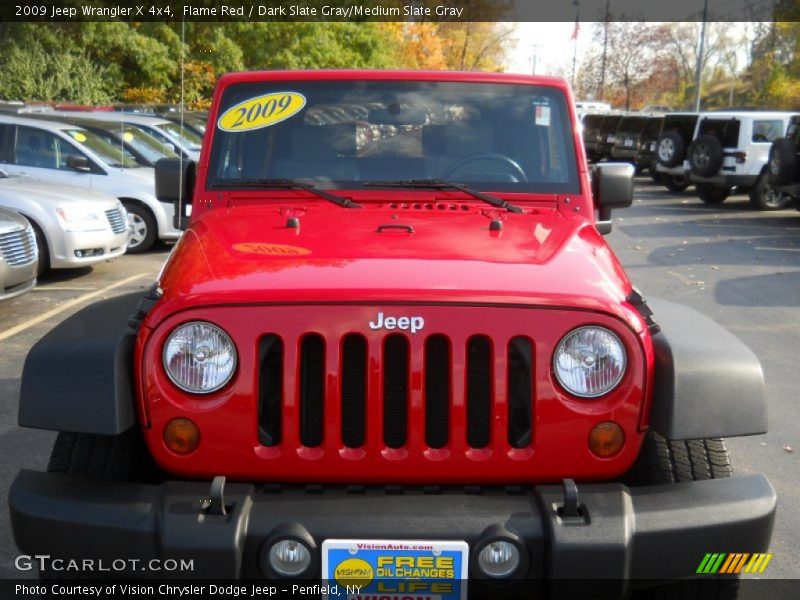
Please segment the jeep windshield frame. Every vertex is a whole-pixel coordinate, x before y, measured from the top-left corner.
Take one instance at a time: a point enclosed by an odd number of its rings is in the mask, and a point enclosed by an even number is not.
[[[236,179],[250,180],[285,178],[306,182],[320,189],[375,190],[373,182],[405,180],[445,180],[492,193],[579,194],[582,188],[569,105],[563,91],[555,86],[508,83],[427,80],[305,79],[294,81],[267,81],[232,83],[223,90],[215,118],[205,189],[234,190]],[[302,97],[302,106],[287,117],[274,123],[247,125],[246,118],[239,120],[240,129],[221,128],[221,120],[234,109],[241,111],[242,105],[270,94],[285,94]]]

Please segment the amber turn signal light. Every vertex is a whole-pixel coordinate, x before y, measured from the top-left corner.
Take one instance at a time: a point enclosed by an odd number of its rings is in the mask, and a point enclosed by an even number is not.
[[[178,454],[188,454],[194,451],[198,447],[200,440],[200,433],[199,429],[195,423],[189,419],[185,418],[177,418],[170,421],[165,428],[164,433],[164,440],[167,447],[172,451]]]
[[[597,457],[606,458],[616,455],[622,448],[625,438],[623,430],[617,423],[611,421],[607,421],[596,424],[590,432],[588,441],[590,449]]]

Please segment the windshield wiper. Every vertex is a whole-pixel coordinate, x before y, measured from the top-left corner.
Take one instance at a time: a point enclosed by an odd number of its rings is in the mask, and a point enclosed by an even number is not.
[[[364,182],[363,186],[384,187],[418,188],[439,189],[449,189],[458,190],[498,208],[502,208],[513,213],[523,213],[521,208],[506,201],[491,195],[471,188],[463,184],[436,179],[410,179],[408,180],[400,180],[372,181]]]
[[[286,178],[258,178],[254,179],[219,179],[214,181],[212,188],[222,185],[234,187],[238,186],[245,187],[257,187],[265,189],[297,189],[306,191],[336,204],[345,208],[362,208],[362,206],[348,199],[318,188],[314,185]]]

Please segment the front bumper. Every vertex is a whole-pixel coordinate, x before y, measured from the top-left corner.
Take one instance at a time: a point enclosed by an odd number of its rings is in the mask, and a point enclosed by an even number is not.
[[[208,510],[209,483],[168,481],[160,485],[89,481],[52,473],[21,471],[8,494],[14,539],[22,553],[68,558],[194,559],[195,570],[182,576],[218,578],[263,578],[258,562],[265,541],[288,529],[313,539],[319,549],[325,538],[465,540],[473,552],[485,539],[509,536],[518,539],[528,552],[527,572],[518,575],[529,583],[546,579],[614,579],[624,588],[635,579],[656,580],[693,577],[706,552],[764,552],[769,545],[777,500],[771,484],[761,475],[631,489],[619,483],[578,485],[579,516],[562,516],[563,487],[551,485],[501,491],[463,489],[337,488],[320,487],[286,488],[230,483],[224,492],[228,515],[211,514]]]
[[[118,234],[114,234],[111,230],[106,230],[87,232],[62,232],[59,237],[54,243],[54,250],[51,254],[51,268],[72,268],[94,264],[118,257],[125,253],[130,236],[128,229]],[[77,254],[89,254],[82,256]]]
[[[0,300],[6,300],[20,295],[28,291],[34,287],[36,283],[37,269],[37,263],[35,260],[27,264],[16,266],[10,265],[0,257]]]

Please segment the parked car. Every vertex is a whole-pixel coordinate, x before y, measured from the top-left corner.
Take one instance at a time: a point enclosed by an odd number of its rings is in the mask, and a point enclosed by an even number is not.
[[[591,163],[599,162],[601,158],[598,148],[601,138],[601,124],[606,115],[602,114],[586,114],[581,118],[582,128],[582,137],[588,161]]]
[[[181,127],[179,123],[157,116],[112,111],[110,112],[94,112],[82,113],[82,117],[102,121],[118,123],[122,122],[139,128],[157,139],[168,148],[173,150],[186,159],[198,160],[202,142],[202,136],[198,135],[189,127]]]
[[[768,177],[766,168],[771,144],[785,132],[794,113],[786,112],[746,111],[722,112],[717,111],[700,114],[694,139],[687,152],[690,171],[690,179],[695,185],[698,197],[706,204],[718,204],[724,201],[735,187],[738,192],[749,193],[751,205],[758,210],[776,210],[786,207],[787,201],[783,197],[765,193]]]
[[[672,113],[665,115],[661,133],[656,146],[657,172],[661,174],[661,181],[671,192],[682,192],[690,185],[688,173],[688,165],[685,161],[687,151],[693,140],[698,118],[698,113]]]
[[[205,133],[207,122],[207,115],[199,112],[185,112],[182,117],[180,112],[170,112],[157,115],[179,125],[183,122],[183,125],[191,130],[197,135],[202,138]]]
[[[124,152],[126,157],[133,158],[140,166],[152,168],[160,158],[172,158],[178,156],[171,144],[165,144],[140,128],[126,123],[85,118],[83,113],[68,114],[64,113],[50,114],[36,115],[36,118],[64,122],[79,126],[92,132],[113,146],[119,148]]]
[[[767,552],[775,518],[776,492],[762,474],[733,476],[723,436],[761,434],[766,426],[762,367],[755,355],[733,335],[695,310],[639,295],[606,240],[612,211],[632,204],[634,168],[624,163],[599,164],[588,173],[566,80],[502,73],[422,71],[236,72],[220,79],[209,118],[216,130],[197,177],[175,158],[156,165],[158,197],[193,206],[187,231],[151,289],[100,302],[73,315],[30,349],[20,381],[19,425],[59,431],[47,471],[22,470],[9,490],[10,521],[19,553],[66,559],[90,556],[110,561],[135,549],[141,563],[187,556],[203,577],[340,583],[338,597],[447,597],[534,598],[570,577],[591,586],[570,597],[589,597],[602,578],[623,595],[630,577],[643,587],[659,580],[701,584],[707,598],[729,597],[729,579],[706,578],[698,567],[709,552]],[[370,103],[369,123],[399,127],[394,136],[370,140],[366,153],[357,151],[358,114],[336,123],[311,124],[316,109]],[[356,571],[363,587],[351,594],[343,586]],[[652,590],[631,589],[629,600],[652,599]],[[426,119],[431,110],[451,117],[435,124]]]
[[[30,223],[22,216],[16,212],[5,208],[0,208],[0,301],[10,299],[30,291],[36,284],[38,261],[35,233]]]
[[[616,141],[617,128],[623,117],[623,114],[610,114],[604,116],[601,122],[599,132],[599,139],[597,144],[596,153],[598,160],[608,159],[612,158],[611,151]]]
[[[790,201],[794,202],[796,208],[800,209],[800,115],[794,115],[790,120],[785,136],[774,139],[770,150],[767,168],[768,177],[766,179],[767,185],[763,193],[767,195],[775,195],[775,204],[782,204]]]
[[[120,199],[126,208],[132,231],[128,252],[137,253],[147,251],[159,240],[176,240],[181,234],[173,225],[173,207],[158,201],[154,194],[154,177],[152,169],[142,167],[116,147],[89,130],[63,122],[4,115],[0,115],[0,165],[10,174],[23,175],[31,180],[78,187],[104,192]]]
[[[636,167],[636,173],[642,172],[637,160],[640,149],[640,141],[641,135],[648,118],[646,115],[634,114],[630,114],[622,117],[618,124],[614,143],[611,149],[611,156],[614,160],[628,162]]]
[[[579,100],[575,102],[576,111],[580,115],[591,113],[595,113],[611,111],[611,105],[608,103],[597,101],[583,101]]]
[[[33,227],[38,253],[38,275],[50,268],[59,269],[82,267],[117,257],[125,253],[130,236],[130,230],[125,209],[119,200],[106,194],[82,188],[38,182],[19,176],[9,176],[0,171],[0,207],[13,210],[26,217]]]
[[[660,137],[665,118],[662,114],[658,116],[648,116],[639,138],[639,150],[636,156],[636,162],[637,168],[641,171],[646,169],[654,182],[661,183],[661,175],[657,170],[657,160],[656,156],[658,141]]]

